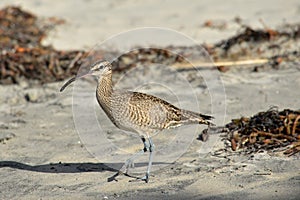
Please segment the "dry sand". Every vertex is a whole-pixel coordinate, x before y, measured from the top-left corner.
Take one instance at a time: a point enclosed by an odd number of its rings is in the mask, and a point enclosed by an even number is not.
[[[130,178],[123,176],[118,177],[118,182],[107,182],[107,178],[115,173],[114,169],[108,167],[89,153],[80,140],[74,123],[72,111],[72,88],[68,88],[63,94],[58,91],[63,82],[47,84],[42,86],[33,86],[23,81],[20,85],[0,86],[0,138],[8,138],[0,143],[0,199],[182,199],[186,198],[201,199],[300,199],[300,165],[299,156],[287,158],[281,155],[271,155],[265,152],[253,155],[237,155],[224,152],[218,156],[210,154],[205,156],[198,154],[203,143],[195,139],[184,154],[172,164],[154,171],[148,184],[140,182],[129,182]],[[165,1],[161,4],[156,2],[120,1],[109,1],[102,3],[94,1],[46,1],[42,2],[31,0],[24,2],[13,2],[42,16],[55,16],[65,18],[68,24],[58,27],[46,41],[61,49],[75,49],[92,46],[97,42],[121,31],[142,26],[160,26],[172,28],[187,34],[200,42],[211,42],[226,38],[239,28],[232,21],[235,16],[239,16],[251,25],[260,26],[259,17],[272,26],[280,24],[284,20],[295,21],[300,14],[298,1],[250,1],[246,2],[234,1],[223,2],[219,1],[200,2],[189,5],[182,1],[172,3]],[[233,118],[251,115],[275,105],[281,108],[299,109],[300,101],[300,66],[296,64],[288,69],[264,71],[254,73],[247,70],[232,70],[221,75],[226,92],[226,122]],[[207,19],[224,20],[228,28],[221,30],[201,28],[201,24]],[[206,89],[197,89],[197,95],[203,104],[203,110],[209,105],[210,96]],[[83,86],[87,93],[93,94],[95,83],[84,81]],[[219,140],[214,147],[212,153],[225,145]],[[13,1],[1,1],[1,7]],[[31,100],[37,102],[28,102],[25,96],[30,96]],[[125,159],[116,164],[121,164]]]
[[[66,25],[58,27],[45,42],[51,44],[60,49],[74,49],[91,48],[97,43],[122,32],[141,27],[160,27],[173,29],[178,31],[191,37],[199,43],[210,43],[215,42],[233,35],[241,27],[233,22],[235,17],[240,17],[244,23],[253,27],[263,28],[263,24],[260,21],[261,18],[267,26],[274,27],[286,22],[292,23],[300,20],[299,9],[299,1],[295,0],[283,1],[284,0],[246,1],[232,0],[224,2],[219,0],[203,1],[197,1],[192,3],[188,3],[183,0],[172,1],[168,0],[162,1],[158,0],[146,1],[121,1],[117,0],[109,1],[86,0],[44,1],[41,2],[36,0],[23,1],[19,0],[1,0],[0,6],[9,5],[13,4],[18,5],[35,13],[39,16],[51,17],[55,16],[66,20]],[[226,24],[226,28],[221,30],[202,27],[207,20],[211,20],[217,24]],[[138,45],[141,42],[137,36],[136,40]],[[180,40],[177,44],[182,44]],[[119,42],[117,45],[123,46]],[[173,43],[167,45],[177,45]]]

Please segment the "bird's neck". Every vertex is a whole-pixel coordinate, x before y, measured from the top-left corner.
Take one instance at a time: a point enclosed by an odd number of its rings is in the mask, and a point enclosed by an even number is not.
[[[101,106],[102,107],[110,108],[111,98],[112,100],[113,89],[112,78],[112,74],[110,73],[111,74],[106,74],[102,76],[98,79],[98,83],[96,93],[97,99],[99,103]]]

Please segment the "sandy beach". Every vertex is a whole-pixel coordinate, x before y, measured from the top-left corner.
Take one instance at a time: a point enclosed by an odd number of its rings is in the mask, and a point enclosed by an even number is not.
[[[3,0],[0,4],[2,7],[6,5],[18,5],[25,9],[32,11],[37,15],[41,17],[58,17],[66,20],[65,26],[58,26],[44,42],[53,45],[59,49],[74,49],[91,48],[96,44],[113,36],[122,32],[141,27],[160,27],[173,29],[187,35],[195,40],[199,43],[213,43],[233,35],[241,27],[233,22],[236,17],[241,18],[242,22],[250,26],[255,27],[263,28],[262,20],[268,26],[273,27],[278,26],[285,22],[293,23],[299,21],[299,6],[298,1],[294,0],[288,1],[276,1],[268,0],[263,2],[257,1],[248,1],[242,2],[237,0],[233,0],[226,2],[215,0],[208,2],[201,1],[195,2],[189,4],[184,1],[145,1],[141,2],[135,1],[104,1],[100,2],[92,0],[88,1],[80,0],[73,1],[69,0],[63,2],[53,1],[46,1],[42,2],[30,0],[31,1],[17,1]],[[207,20],[211,20],[215,21],[216,25],[222,26],[223,23],[225,28],[217,29],[209,29],[202,26]],[[176,44],[166,44],[169,45],[178,45]],[[141,41],[137,41],[137,45]],[[179,40],[177,44],[181,44]]]
[[[77,82],[62,93],[58,91],[65,81],[47,83],[42,85],[26,81],[12,85],[0,85],[0,199],[232,199],[300,199],[300,164],[299,155],[288,157],[278,153],[262,152],[248,155],[224,151],[224,142],[215,135],[209,139],[213,142],[207,144],[196,139],[205,126],[180,127],[176,132],[176,137],[172,141],[180,141],[165,149],[165,143],[169,137],[173,138],[173,130],[164,132],[155,138],[158,154],[154,161],[153,172],[149,183],[139,182],[131,182],[132,178],[124,176],[117,177],[118,181],[107,182],[107,179],[116,173],[116,168],[120,167],[127,157],[143,145],[138,139],[115,128],[98,106],[94,94],[96,83],[92,78]],[[46,45],[50,44],[59,50],[82,49],[88,50],[98,44],[120,33],[143,27],[161,27],[185,35],[193,40],[158,37],[156,45],[187,46],[197,44],[213,44],[232,36],[242,29],[234,20],[239,17],[243,23],[255,28],[278,27],[285,22],[292,23],[300,21],[300,3],[296,1],[216,1],[196,2],[188,4],[184,1],[105,1],[101,2],[92,0],[62,1],[14,1],[2,0],[0,4],[0,8],[9,5],[18,5],[42,18],[54,16],[66,20],[65,24],[56,26],[42,42]],[[193,88],[193,93],[188,96],[185,78],[191,76],[190,72],[176,72],[169,67],[167,71],[137,69],[130,71],[127,78],[121,79],[117,86],[124,89],[133,89],[157,95],[185,108],[194,108],[194,97],[201,104],[196,107],[203,113],[214,113],[218,127],[224,125],[232,119],[244,116],[250,116],[275,106],[280,110],[287,108],[296,110],[300,109],[300,67],[299,60],[279,69],[271,69],[254,72],[249,68],[242,66],[223,73],[216,71],[220,85],[208,85],[215,76],[207,77],[206,82],[198,79],[192,81],[187,85]],[[145,35],[135,35],[127,41],[117,39],[107,46],[113,50],[119,50],[128,46],[142,46],[150,42],[145,40]],[[133,173],[144,171],[148,157],[147,153],[139,159]],[[102,135],[93,136],[100,128],[109,142],[103,142]],[[109,141],[119,145],[116,150],[110,150]],[[213,145],[209,147],[210,153],[202,154],[206,144]],[[212,69],[202,69],[201,74],[212,74]],[[214,26],[203,26],[208,21],[212,22]],[[152,80],[155,84],[146,84]],[[87,120],[78,123],[82,118]],[[177,83],[175,87],[170,83]]]

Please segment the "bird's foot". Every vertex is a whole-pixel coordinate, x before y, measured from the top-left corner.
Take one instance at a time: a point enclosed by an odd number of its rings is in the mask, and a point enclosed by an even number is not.
[[[107,179],[108,182],[117,181],[119,181],[115,178],[121,175],[123,175],[131,178],[140,179],[138,177],[131,175],[126,172],[120,171],[120,169],[117,173]]]
[[[145,176],[140,179],[144,181],[147,183],[149,182],[149,174],[147,172]]]
[[[118,178],[118,176],[123,174],[123,172],[119,171],[117,173],[107,179],[107,182],[118,181],[116,178],[117,176]]]
[[[145,181],[145,183],[148,183],[149,181],[149,175],[147,172],[146,175],[143,177],[135,177],[135,180],[130,180],[130,182],[136,182],[141,181]]]

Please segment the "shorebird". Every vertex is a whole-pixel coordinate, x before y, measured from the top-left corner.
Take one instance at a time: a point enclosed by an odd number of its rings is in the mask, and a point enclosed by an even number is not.
[[[97,77],[98,81],[96,91],[96,97],[99,104],[113,124],[120,129],[136,133],[140,136],[144,146],[137,154],[127,160],[117,174],[124,174],[130,176],[127,172],[130,166],[132,166],[134,160],[137,156],[149,151],[149,160],[147,170],[145,176],[137,179],[143,180],[147,183],[149,179],[150,171],[152,163],[154,147],[151,137],[155,134],[163,130],[178,127],[182,125],[193,124],[197,124],[214,125],[209,121],[214,117],[178,108],[170,103],[155,96],[143,93],[123,90],[114,90],[112,82],[112,66],[110,62],[104,60],[97,62],[91,66],[89,72],[83,75],[72,78],[64,84],[60,90],[61,93],[69,84],[78,79],[89,75],[93,75]]]

